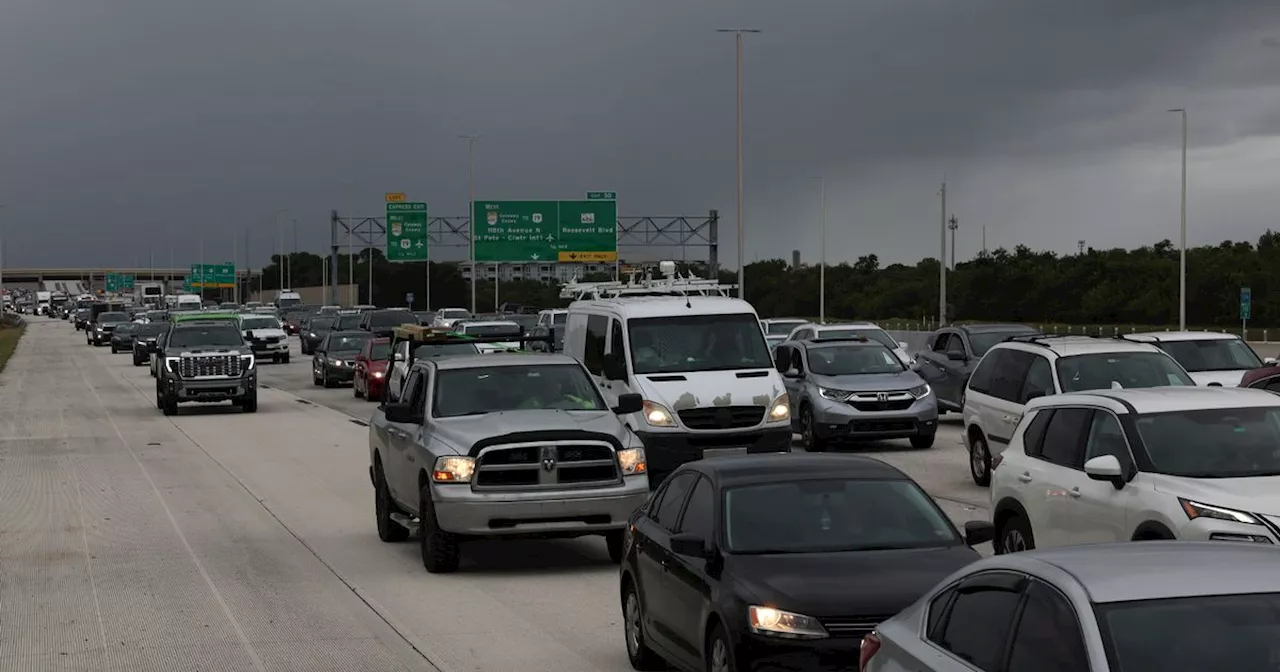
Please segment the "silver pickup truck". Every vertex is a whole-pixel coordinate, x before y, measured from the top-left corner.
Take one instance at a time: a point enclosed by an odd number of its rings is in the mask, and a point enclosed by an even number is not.
[[[477,538],[556,538],[599,534],[605,537],[610,558],[617,563],[623,555],[623,533],[632,512],[646,501],[650,493],[644,448],[618,417],[641,410],[640,395],[625,395],[610,409],[580,362],[560,354],[476,354],[415,361],[409,371],[400,400],[380,406],[370,422],[370,478],[375,490],[377,530],[383,542],[402,542],[418,531],[424,567],[431,573],[453,572],[459,567],[459,541]]]

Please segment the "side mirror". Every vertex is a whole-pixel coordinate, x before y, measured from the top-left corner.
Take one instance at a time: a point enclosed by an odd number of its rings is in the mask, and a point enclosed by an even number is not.
[[[909,349],[908,343],[904,342],[898,342],[898,346],[903,350],[905,351]]]
[[[964,533],[965,543],[970,546],[974,546],[995,540],[995,528],[992,522],[981,520],[971,520],[964,523]]]
[[[252,330],[249,330],[245,331],[245,338],[248,339],[252,340],[254,337],[253,332]]]
[[[947,351],[947,358],[952,361],[967,361],[967,356],[963,353],[952,351]]]
[[[1118,490],[1124,486],[1124,471],[1118,459],[1113,455],[1101,455],[1086,461],[1084,465],[1084,472],[1093,480],[1112,482]]]
[[[625,381],[627,377],[625,364],[620,357],[611,353],[604,359],[603,366],[603,372],[606,379],[613,381]]]
[[[404,353],[399,352],[395,352],[393,356],[393,362],[405,362],[405,357]]]
[[[618,415],[624,415],[639,412],[643,409],[643,397],[637,393],[627,393],[619,396],[617,401],[617,405],[613,407],[612,411]]]
[[[1277,358],[1272,357],[1268,357],[1263,360],[1264,365],[1277,365]]]
[[[419,416],[412,404],[398,402],[385,404],[384,411],[387,420],[391,422],[410,424],[421,424],[423,418]]]
[[[798,379],[803,377],[800,371],[796,368],[792,367],[783,372],[783,377],[791,379]]]
[[[699,558],[707,558],[710,554],[705,541],[700,537],[690,534],[676,534],[670,538],[671,549],[674,553],[685,556]]]

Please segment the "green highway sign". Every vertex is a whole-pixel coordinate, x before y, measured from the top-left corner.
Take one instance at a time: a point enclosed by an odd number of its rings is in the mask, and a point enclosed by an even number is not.
[[[105,274],[105,290],[108,292],[119,292],[135,288],[135,276],[131,275],[111,272]]]
[[[1247,320],[1251,319],[1251,289],[1247,287],[1242,287],[1240,290],[1240,318],[1247,321]]]
[[[590,199],[563,201],[475,201],[472,214],[475,260],[483,263],[540,261],[612,262],[617,260],[617,200]]]
[[[428,204],[420,202],[396,202],[389,200],[386,204],[386,236],[387,244],[386,255],[389,262],[424,262],[428,260]]]
[[[221,288],[234,288],[236,281],[236,273],[234,263],[227,262],[220,264],[192,264],[190,272],[187,278],[187,286],[196,289]]]
[[[612,191],[590,191],[586,193],[586,200],[602,200],[617,201],[616,192]]]

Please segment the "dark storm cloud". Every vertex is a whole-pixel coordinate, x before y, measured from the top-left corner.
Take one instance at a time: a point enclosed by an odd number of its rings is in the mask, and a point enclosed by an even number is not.
[[[1195,103],[1215,113],[1193,117],[1198,148],[1273,134],[1278,120],[1258,103],[1275,99],[1276,37],[1261,31],[1279,16],[1274,3],[1245,1],[1097,0],[832,0],[801,2],[532,0],[432,2],[402,0],[179,3],[157,0],[9,0],[0,23],[0,199],[8,265],[128,265],[153,254],[166,264],[173,239],[179,266],[198,260],[202,238],[207,260],[230,257],[232,237],[247,234],[255,264],[274,247],[276,209],[300,220],[302,244],[317,252],[328,238],[328,209],[377,213],[382,191],[402,190],[431,203],[434,214],[463,214],[467,199],[465,133],[478,133],[476,177],[478,197],[573,197],[588,189],[617,189],[624,215],[679,215],[721,210],[724,260],[734,252],[734,65],[732,37],[713,30],[738,25],[765,30],[746,39],[748,229],[750,257],[791,246],[788,219],[812,216],[811,174],[827,174],[829,199],[845,220],[895,222],[924,220],[942,173],[953,174],[967,219],[995,219],[1046,199],[1039,186],[1086,165],[1122,165],[1126,151],[1170,147],[1177,124],[1163,109]],[[890,258],[919,258],[913,241],[928,229],[850,227],[831,247],[844,257],[870,249]],[[1018,181],[997,194],[963,194],[963,182],[986,184],[1014,162]],[[1019,230],[1033,245],[1058,241]]]

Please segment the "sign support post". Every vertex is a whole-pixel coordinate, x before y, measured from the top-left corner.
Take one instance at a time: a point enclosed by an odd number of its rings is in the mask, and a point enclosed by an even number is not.
[[[1242,321],[1242,340],[1248,341],[1247,323],[1251,316],[1251,289],[1243,286],[1240,290],[1240,317]]]

